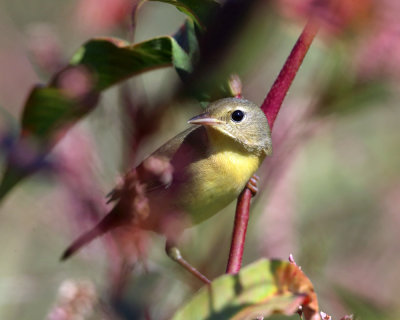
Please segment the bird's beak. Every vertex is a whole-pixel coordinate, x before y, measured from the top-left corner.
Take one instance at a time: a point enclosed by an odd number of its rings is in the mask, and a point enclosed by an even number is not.
[[[221,124],[224,122],[220,120],[212,117],[206,112],[206,113],[201,114],[192,118],[189,120],[188,121],[189,124],[201,125],[205,125],[209,126]]]

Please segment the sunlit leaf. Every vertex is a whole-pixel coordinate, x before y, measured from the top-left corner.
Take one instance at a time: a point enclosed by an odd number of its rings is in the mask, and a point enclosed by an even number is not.
[[[77,120],[91,110],[96,101],[88,100],[89,96],[107,88],[127,78],[151,69],[167,66],[174,64],[179,69],[190,72],[191,64],[188,56],[172,37],[162,37],[143,42],[133,46],[121,40],[113,39],[95,39],[88,42],[73,56],[70,67],[66,68],[55,76],[50,86],[34,88],[27,100],[22,118],[22,129],[37,137],[45,138],[52,134],[58,128],[72,120]],[[87,86],[86,90],[74,87],[79,79],[81,87]]]
[[[237,320],[248,319],[254,319],[261,316],[268,317],[274,314],[293,315],[301,305],[312,312],[308,313],[314,316],[318,313],[317,300],[311,282],[297,266],[288,262],[278,261],[261,260],[244,268],[236,275],[225,275],[218,278],[209,286],[204,287],[185,305],[174,314],[173,320],[194,319],[198,320],[207,319],[233,319]]]
[[[95,39],[91,40],[81,47],[71,60],[71,65],[84,65],[93,73],[96,82],[95,87],[99,91],[107,88],[130,77],[149,70],[174,65],[177,69],[190,70],[191,64],[188,56],[182,48],[178,44],[174,38],[169,36],[164,36],[132,45],[122,40],[116,39]]]

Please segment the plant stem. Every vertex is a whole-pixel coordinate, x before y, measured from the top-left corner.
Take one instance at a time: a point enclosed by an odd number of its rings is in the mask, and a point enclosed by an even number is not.
[[[229,257],[226,273],[234,274],[240,271],[241,266],[245,240],[247,227],[249,218],[250,201],[252,197],[252,194],[249,188],[246,187],[242,192],[238,198],[235,217],[234,226],[231,243],[231,247]]]
[[[267,95],[261,107],[267,118],[271,131],[284,99],[291,85],[318,30],[318,24],[311,18],[304,28],[279,74],[273,85]],[[245,239],[248,221],[249,217],[250,203],[252,196],[250,189],[246,186],[238,198],[235,216],[234,226],[228,263],[226,273],[234,274],[240,271],[244,247]]]
[[[261,107],[267,118],[271,131],[284,99],[292,83],[315,36],[318,30],[318,24],[311,19],[306,25],[291,52],[279,74],[264,101]]]

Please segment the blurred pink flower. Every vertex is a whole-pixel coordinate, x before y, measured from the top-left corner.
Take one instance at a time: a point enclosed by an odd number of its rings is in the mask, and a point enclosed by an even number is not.
[[[350,58],[353,59],[356,70],[361,78],[370,78],[391,77],[397,80],[400,76],[400,21],[398,18],[400,14],[400,2],[397,0],[338,0],[334,1],[310,0],[277,0],[278,9],[286,16],[291,19],[304,19],[311,16],[318,19],[323,26],[322,34],[333,36],[345,36],[348,45],[353,47]]]
[[[135,1],[136,0],[79,0],[76,11],[78,22],[82,29],[92,32],[103,32],[122,24],[128,17]]]
[[[65,280],[59,287],[58,295],[56,304],[47,316],[47,320],[79,320],[86,319],[92,315],[94,306],[97,301],[97,296],[94,285],[88,281]]]
[[[367,35],[363,40],[356,55],[356,61],[360,76],[369,78],[378,76],[389,76],[399,80],[400,74],[400,21],[398,18],[400,14],[400,3],[396,0],[384,0],[379,2],[379,6],[377,6],[376,18],[373,24],[369,27],[369,31]]]
[[[327,0],[278,0],[277,3],[280,10],[284,15],[290,18],[307,18],[311,16],[320,20],[324,27],[324,31],[330,34],[337,34],[347,30],[356,28],[359,29],[364,27],[370,21],[374,14],[375,10],[374,6],[379,3],[373,0],[337,0],[333,1]]]

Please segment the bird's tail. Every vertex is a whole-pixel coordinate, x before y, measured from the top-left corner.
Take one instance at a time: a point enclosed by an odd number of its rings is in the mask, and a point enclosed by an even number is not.
[[[83,247],[89,243],[96,238],[113,229],[123,225],[126,223],[125,219],[119,214],[117,210],[118,206],[117,206],[98,223],[95,227],[88,231],[83,234],[79,237],[65,250],[60,259],[62,261],[66,260],[74,254]]]

